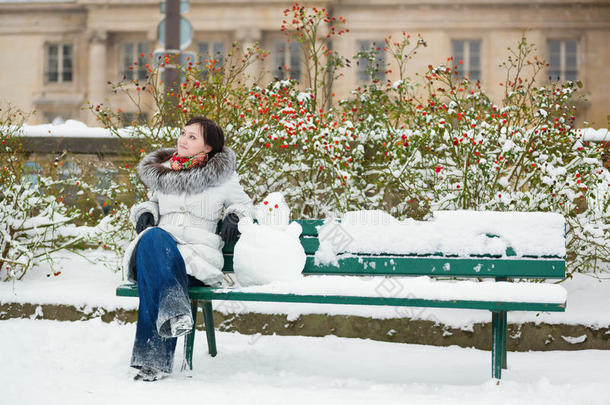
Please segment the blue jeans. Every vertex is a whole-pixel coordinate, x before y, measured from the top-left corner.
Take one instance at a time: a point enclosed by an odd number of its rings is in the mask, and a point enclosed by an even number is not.
[[[139,304],[136,334],[132,355],[131,366],[139,369],[145,366],[168,373],[172,371],[173,359],[177,338],[170,336],[170,319],[178,316],[185,315],[192,317],[190,301],[188,297],[188,286],[206,286],[201,281],[187,274],[184,262],[175,242],[169,233],[159,228],[153,228],[146,231],[139,241],[136,250],[136,275],[140,300]]]

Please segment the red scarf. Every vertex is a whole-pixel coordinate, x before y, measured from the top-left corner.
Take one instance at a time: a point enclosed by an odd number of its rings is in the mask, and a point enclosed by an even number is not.
[[[202,152],[190,157],[179,157],[175,151],[171,158],[170,167],[174,170],[187,170],[192,168],[192,167],[205,165],[207,161],[208,157],[207,153]]]

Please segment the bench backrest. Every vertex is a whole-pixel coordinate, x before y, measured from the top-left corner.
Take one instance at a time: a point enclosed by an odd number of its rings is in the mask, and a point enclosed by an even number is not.
[[[512,248],[507,248],[504,256],[487,254],[465,256],[446,255],[442,252],[436,252],[428,254],[388,254],[350,253],[338,255],[339,266],[327,265],[316,265],[314,261],[314,255],[320,244],[316,227],[323,224],[323,220],[300,219],[295,221],[301,224],[303,230],[300,240],[307,256],[306,264],[302,274],[331,275],[365,275],[369,276],[406,275],[416,276],[421,275],[447,277],[541,278],[565,278],[565,258],[555,256],[517,256]],[[235,242],[226,245],[223,249],[225,260],[223,271],[228,273],[233,272],[233,250]],[[486,235],[492,239],[496,235]]]

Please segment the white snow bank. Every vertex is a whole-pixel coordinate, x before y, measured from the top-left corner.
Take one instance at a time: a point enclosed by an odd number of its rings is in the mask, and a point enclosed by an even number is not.
[[[128,309],[136,309],[138,305],[138,299],[126,299],[115,295],[116,287],[120,284],[128,282],[120,272],[114,272],[103,265],[102,261],[112,264],[114,253],[101,249],[82,251],[82,255],[78,255],[64,251],[57,252],[52,256],[57,260],[52,270],[46,261],[29,270],[22,281],[0,283],[0,302],[5,303],[60,304],[71,305],[81,308],[101,307],[110,310],[123,308]],[[61,272],[56,277],[53,272]]]
[[[213,358],[207,355],[203,338],[196,339],[191,377],[179,372],[183,341],[178,341],[173,375],[154,383],[133,382],[132,377],[135,373],[129,366],[136,325],[105,324],[98,320],[83,322],[65,322],[22,320],[6,320],[0,323],[0,370],[3,379],[1,403],[27,405],[52,404],[140,404],[159,405],[188,403],[200,398],[211,404],[264,404],[268,405],[385,404],[439,404],[454,405],[489,404],[609,404],[610,398],[607,381],[610,370],[610,351],[594,350],[534,352],[508,352],[508,366],[499,385],[490,378],[490,351],[454,347],[439,347],[334,337],[267,336],[217,332],[218,355]]]
[[[382,211],[352,211],[344,214],[340,223],[334,218],[327,219],[323,225],[317,227],[320,241],[320,253],[316,254],[317,263],[327,264],[336,262],[334,255],[344,252],[358,253],[429,254],[440,252],[449,255],[467,256],[474,254],[490,254],[505,257],[507,248],[511,247],[518,256],[528,255],[565,257],[564,218],[558,213],[525,212],[459,211],[435,211],[430,221],[417,221],[411,218],[399,221]]]
[[[69,119],[65,123],[57,124],[49,124],[33,125],[23,124],[23,135],[36,137],[47,136],[78,137],[113,137],[109,130],[99,127],[89,127],[84,123],[76,120]]]
[[[584,141],[594,141],[598,142],[603,141],[610,141],[610,134],[608,129],[602,128],[598,129],[590,128],[585,128],[577,130],[582,135]]]
[[[46,124],[32,125],[24,124],[23,129],[23,136],[46,136],[77,137],[114,137],[109,131],[100,127],[88,127],[85,123],[71,119],[67,119],[65,123],[55,124],[50,123]],[[602,128],[599,129],[591,128],[576,129],[580,135],[581,133],[584,141],[610,141],[610,136],[608,129]],[[120,135],[128,137],[132,136],[133,132],[130,126],[119,130]],[[310,97],[310,93],[301,93],[296,97],[300,100],[308,100]]]
[[[433,279],[427,276],[413,277],[391,277],[386,283],[374,284],[363,281],[363,277],[353,276],[345,276],[325,275],[323,276],[308,276],[296,281],[275,281],[269,284],[258,286],[251,286],[234,289],[225,288],[219,291],[228,292],[235,291],[240,292],[309,295],[331,295],[421,299],[446,301],[459,300],[554,303],[566,303],[567,295],[565,288],[560,285],[543,283],[527,283],[459,281],[439,280]]]
[[[80,137],[103,138],[117,138],[109,129],[98,127],[89,127],[84,123],[73,119],[69,119],[63,123],[57,124],[48,124],[32,125],[24,124],[18,134],[19,136],[28,137],[43,137],[47,136],[60,137]],[[142,136],[145,133],[153,135],[151,129],[142,127],[138,128],[129,126],[116,130],[121,137],[130,138]],[[178,128],[165,127],[158,130],[159,134],[172,133],[177,136],[179,131]],[[17,127],[12,127],[14,131]],[[155,129],[155,135],[157,132]]]

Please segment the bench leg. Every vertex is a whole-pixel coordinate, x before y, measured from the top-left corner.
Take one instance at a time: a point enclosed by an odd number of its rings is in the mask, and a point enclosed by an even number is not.
[[[215,337],[212,302],[208,300],[204,300],[202,306],[204,317],[206,333],[209,353],[213,357],[215,357],[217,353]]]
[[[492,345],[491,349],[492,355],[492,378],[501,379],[502,362],[503,356],[502,321],[502,311],[492,311]]]
[[[193,325],[192,329],[190,333],[186,335],[185,340],[185,362],[182,367],[183,371],[188,367],[189,370],[192,370],[192,360],[193,354],[194,340],[196,329],[197,318],[198,306],[198,300],[191,300],[191,306],[193,321]]]
[[[507,311],[499,311],[501,312],[502,332],[503,345],[502,352],[502,367],[503,369],[507,369],[507,337],[508,339],[507,332]]]
[[[500,323],[502,342],[501,347],[502,345],[502,368],[507,370],[507,359],[506,361],[507,353],[507,311],[498,311],[499,315],[498,322]],[[494,281],[506,281],[509,279],[506,277],[496,277]]]

